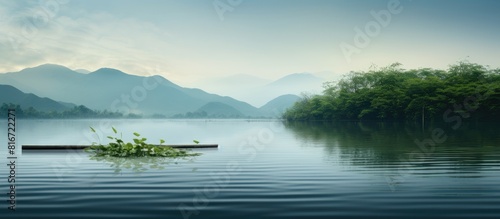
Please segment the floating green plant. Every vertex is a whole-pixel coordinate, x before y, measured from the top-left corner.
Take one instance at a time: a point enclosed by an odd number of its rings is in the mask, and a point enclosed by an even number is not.
[[[117,137],[118,131],[113,127],[111,127],[116,137],[110,136],[106,137],[114,141],[109,143],[105,145],[99,143],[93,143],[86,151],[91,153],[95,156],[118,157],[165,157],[176,158],[193,156],[197,156],[202,153],[193,153],[187,150],[178,149],[164,145],[165,140],[161,139],[159,145],[150,144],[146,142],[148,138],[141,137],[140,133],[134,132],[133,134],[137,137],[133,139],[133,142],[123,142],[121,132],[120,134],[120,138]],[[90,129],[93,133],[97,133],[94,128],[90,127]],[[98,136],[99,142],[100,140]]]

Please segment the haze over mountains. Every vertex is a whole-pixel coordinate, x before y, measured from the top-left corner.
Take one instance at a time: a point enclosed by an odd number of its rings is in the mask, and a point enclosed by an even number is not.
[[[6,84],[14,87],[3,87],[3,89],[10,89],[9,93],[13,93],[12,89],[16,89],[16,96],[23,96],[18,92],[31,93],[37,97],[50,98],[53,104],[59,101],[83,105],[96,110],[108,110],[147,115],[159,114],[169,116],[191,112],[205,111],[209,117],[211,115],[218,116],[275,117],[285,109],[293,104],[299,97],[291,95],[273,101],[259,109],[247,103],[230,97],[211,94],[199,89],[181,87],[160,76],[153,76],[147,77],[128,74],[115,69],[103,68],[93,72],[82,70],[74,71],[63,66],[47,64],[33,68],[28,68],[18,72],[0,74],[0,84]],[[5,96],[3,91],[1,96]],[[4,101],[14,101],[9,99]]]
[[[74,106],[73,104],[58,102],[48,98],[43,98],[33,94],[27,94],[12,86],[8,85],[0,85],[0,99],[0,103],[11,103],[16,105],[20,105],[21,108],[26,109],[31,107],[37,109],[41,111],[56,111],[60,112],[68,109]]]
[[[215,78],[208,80],[198,81],[195,86],[203,88],[207,91],[222,95],[227,95],[232,97],[249,103],[256,107],[260,107],[277,97],[286,94],[292,94],[300,96],[302,93],[313,94],[317,94],[321,93],[323,83],[329,81],[341,79],[339,78],[341,77],[330,72],[325,72],[309,73],[306,72],[302,73],[296,73],[287,75],[276,80],[275,81],[258,77],[251,75],[241,74],[237,74],[225,77]]]

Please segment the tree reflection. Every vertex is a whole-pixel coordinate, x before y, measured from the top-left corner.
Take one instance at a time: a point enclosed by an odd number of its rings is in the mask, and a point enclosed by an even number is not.
[[[403,166],[409,166],[413,169],[419,169],[414,173],[419,175],[419,171],[423,171],[426,175],[441,174],[443,173],[458,177],[475,177],[477,172],[489,164],[485,163],[500,159],[500,139],[497,134],[500,130],[494,124],[480,123],[464,123],[458,130],[453,130],[449,124],[433,124],[423,130],[418,124],[394,122],[286,122],[285,127],[293,132],[298,139],[302,142],[304,147],[318,146],[323,147],[327,159],[336,164],[347,166],[357,166],[367,168],[378,168],[390,171],[395,171]],[[441,128],[446,135],[446,142],[436,143],[434,148],[426,153],[414,142],[417,140],[421,141],[432,138],[432,129]],[[417,152],[420,156],[410,159],[409,154]]]

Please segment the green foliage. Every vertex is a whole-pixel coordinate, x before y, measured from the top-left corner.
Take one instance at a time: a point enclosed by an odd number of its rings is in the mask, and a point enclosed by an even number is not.
[[[367,72],[352,72],[336,83],[326,83],[323,95],[305,96],[283,114],[283,118],[290,120],[418,120],[424,112],[426,119],[442,119],[444,112],[450,109],[454,112],[460,112],[455,105],[465,105],[464,101],[473,99],[478,108],[473,110],[477,119],[489,120],[493,119],[500,120],[500,69],[490,69],[481,65],[465,62],[461,62],[452,66],[446,71],[426,68],[409,70],[402,69],[399,63],[394,64],[384,68],[374,69]]]
[[[201,153],[191,153],[186,150],[183,150],[161,145],[165,142],[162,138],[160,141],[160,145],[155,145],[147,143],[146,144],[147,138],[141,137],[140,133],[134,132],[133,134],[138,138],[134,138],[132,142],[125,142],[120,138],[116,137],[117,131],[113,126],[113,131],[115,134],[115,136],[107,136],[107,138],[114,141],[106,145],[99,144],[93,143],[91,147],[87,148],[86,151],[91,152],[95,157],[99,157],[103,156],[108,157],[166,157],[177,158],[182,157],[197,156]],[[91,130],[94,134],[96,130],[90,127]]]

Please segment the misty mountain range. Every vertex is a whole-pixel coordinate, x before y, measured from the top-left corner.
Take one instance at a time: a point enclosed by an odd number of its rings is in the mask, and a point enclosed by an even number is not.
[[[231,97],[247,102],[255,106],[259,107],[264,105],[278,96],[285,94],[301,95],[302,93],[313,94],[319,94],[323,91],[322,86],[324,82],[341,79],[339,75],[335,75],[330,72],[307,73],[295,73],[287,75],[274,81],[247,74],[239,74],[223,77],[213,78],[209,80],[203,80],[195,83],[197,87],[203,87],[207,91],[218,94],[230,94]]]
[[[168,116],[193,112],[203,112],[210,116],[243,117],[275,117],[298,100],[299,96],[282,93],[268,103],[259,108],[253,106],[245,102],[229,97],[208,93],[200,89],[181,87],[160,76],[151,76],[147,77],[128,74],[115,69],[105,68],[92,72],[81,69],[75,71],[60,65],[46,64],[33,68],[29,68],[16,72],[0,74],[0,88],[1,94],[0,103],[10,103],[19,104],[22,108],[32,107],[38,110],[59,111],[78,105],[84,105],[92,109],[98,110],[119,111],[126,114],[130,113],[148,115],[158,114]],[[249,94],[260,95],[256,92],[246,90]],[[285,83],[278,80],[276,84]]]
[[[54,111],[59,112],[67,110],[75,106],[74,104],[59,102],[53,100],[49,98],[43,98],[33,94],[29,94],[25,93],[14,87],[9,85],[0,85],[0,99],[0,103],[11,103],[16,105],[20,105],[20,108],[27,109],[31,107],[38,110],[43,111]]]

